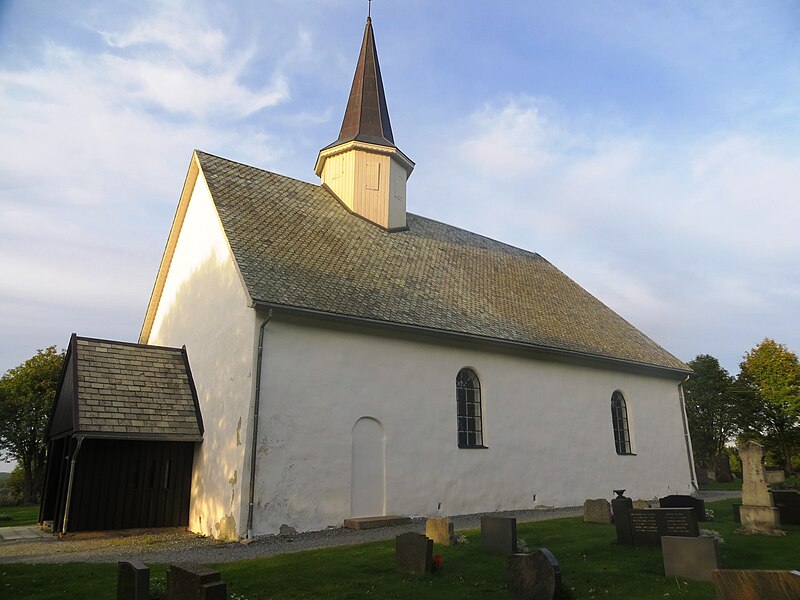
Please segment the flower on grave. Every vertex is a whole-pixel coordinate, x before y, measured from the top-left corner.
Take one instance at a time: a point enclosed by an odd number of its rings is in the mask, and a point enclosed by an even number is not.
[[[439,554],[434,554],[432,560],[432,572],[435,572],[439,570],[441,566],[442,562],[442,556]]]
[[[714,521],[715,519],[714,511],[711,509],[706,508],[708,509],[705,509],[705,517],[707,521]]]
[[[523,539],[518,539],[517,542],[517,552],[520,553],[528,553],[530,552],[529,547],[525,540]]]

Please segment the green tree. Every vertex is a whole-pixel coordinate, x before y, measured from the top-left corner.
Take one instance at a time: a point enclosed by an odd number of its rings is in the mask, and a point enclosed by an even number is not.
[[[797,356],[784,345],[767,338],[746,354],[740,365],[740,372],[737,383],[741,399],[739,421],[743,431],[761,436],[767,448],[781,457],[787,474],[793,473],[791,459],[800,437],[800,363]]]
[[[58,352],[55,345],[43,350],[38,350],[36,354],[19,366],[8,371],[0,380],[0,456],[16,460],[22,468],[24,476],[24,502],[35,503],[41,488],[46,455],[44,433],[53,404],[64,358],[64,352]]]
[[[733,379],[714,356],[707,355],[699,355],[688,363],[694,372],[692,378],[684,384],[685,404],[691,437],[695,463],[700,469],[713,469],[716,457],[722,453],[726,443],[737,431],[734,407],[736,403],[736,397],[732,390]]]

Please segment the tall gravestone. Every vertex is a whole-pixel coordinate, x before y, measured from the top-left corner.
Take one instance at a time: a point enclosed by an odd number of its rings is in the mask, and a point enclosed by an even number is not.
[[[129,561],[118,561],[118,568],[117,600],[149,600],[149,578],[150,572],[149,568],[140,561],[131,560]]]
[[[721,483],[733,481],[733,477],[730,464],[730,459],[727,453],[723,453],[718,455],[715,461],[715,481]]]
[[[616,532],[618,544],[632,545],[633,541],[630,518],[630,513],[633,508],[633,501],[623,495],[625,490],[615,490],[618,496],[611,500],[611,505]]]
[[[739,510],[741,525],[740,533],[770,535],[784,535],[780,529],[779,510],[773,506],[771,497],[764,479],[764,452],[762,446],[752,441],[745,441],[739,447],[739,452],[742,463],[743,474],[742,505]]]

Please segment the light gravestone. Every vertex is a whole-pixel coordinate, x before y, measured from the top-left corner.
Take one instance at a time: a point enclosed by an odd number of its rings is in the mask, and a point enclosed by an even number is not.
[[[447,517],[428,517],[426,520],[426,528],[425,535],[432,540],[434,544],[447,545],[452,545],[455,539],[454,526]]]
[[[661,540],[665,577],[672,577],[712,583],[712,575],[715,570],[720,568],[720,558],[718,542],[715,538],[703,536],[695,537],[683,537],[663,536]]]
[[[739,446],[739,452],[742,462],[743,474],[742,505],[739,510],[740,519],[742,527],[737,531],[744,534],[785,535],[780,529],[779,510],[773,506],[771,497],[764,479],[764,452],[762,446],[752,441],[746,441]]]
[[[552,553],[546,548],[539,548],[534,554],[511,554],[506,559],[506,582],[510,591],[516,598],[528,600],[553,600],[561,589],[561,574],[558,562]]]
[[[481,546],[484,550],[509,555],[517,552],[517,542],[516,519],[504,517],[481,517]]]
[[[588,499],[584,502],[583,513],[583,521],[587,523],[596,523],[609,524],[613,522],[610,501],[603,499]]]
[[[131,560],[129,561],[118,561],[118,568],[117,600],[149,600],[149,580],[150,572],[149,568],[140,561]]]
[[[403,573],[415,575],[423,575],[431,573],[433,558],[433,541],[428,539],[425,535],[409,532],[396,536],[396,570]]]
[[[797,600],[800,596],[800,572],[796,571],[731,570],[716,570],[713,574],[713,580],[717,600]]]

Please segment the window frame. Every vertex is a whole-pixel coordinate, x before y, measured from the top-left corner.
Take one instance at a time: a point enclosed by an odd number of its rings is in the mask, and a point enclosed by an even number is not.
[[[627,402],[624,395],[621,391],[617,390],[612,393],[611,400],[612,428],[614,437],[614,444],[616,453],[621,456],[630,455],[634,455],[632,443],[630,424],[630,419],[628,413]]]
[[[459,448],[468,449],[480,449],[485,448],[485,432],[483,424],[483,408],[480,379],[474,369],[465,366],[458,373],[456,377],[457,440]]]

